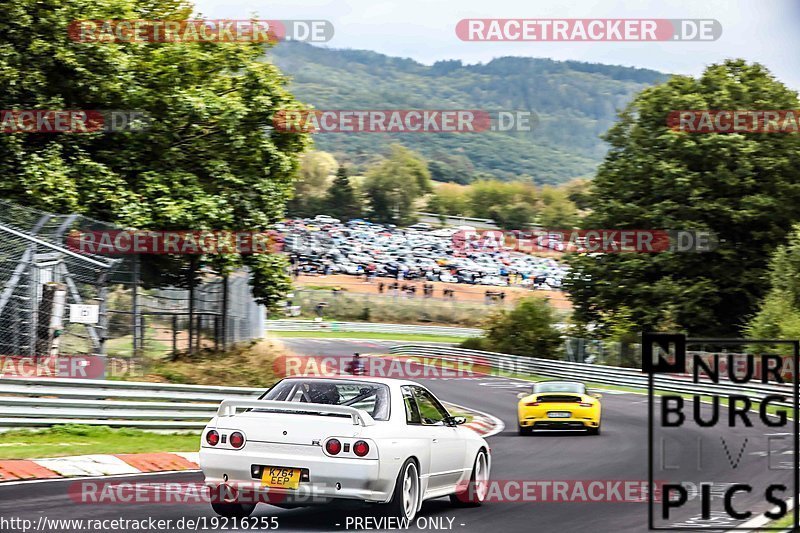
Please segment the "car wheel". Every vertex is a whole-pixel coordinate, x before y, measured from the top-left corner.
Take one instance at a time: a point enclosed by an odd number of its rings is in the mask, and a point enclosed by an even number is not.
[[[598,435],[601,433],[601,429],[600,426],[596,426],[598,427],[588,428],[588,432],[587,430],[588,435]]]
[[[392,497],[389,503],[383,505],[384,514],[391,517],[395,517],[412,521],[416,515],[419,503],[420,493],[420,482],[419,473],[416,464],[412,459],[408,459],[403,465],[396,481]]]
[[[480,506],[485,500],[488,493],[489,485],[489,467],[488,456],[484,450],[480,450],[477,455],[474,463],[470,480],[467,490],[450,495],[450,500],[453,505],[475,507]]]
[[[518,434],[522,436],[528,436],[532,434],[532,428],[530,427],[525,427],[520,425],[519,427],[518,425]]]

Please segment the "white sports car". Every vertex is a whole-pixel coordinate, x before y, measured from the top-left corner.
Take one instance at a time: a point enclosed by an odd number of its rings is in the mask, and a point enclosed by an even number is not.
[[[383,514],[413,521],[424,500],[446,496],[456,505],[480,505],[486,497],[490,468],[490,448],[482,437],[468,428],[458,426],[466,421],[464,417],[451,416],[434,395],[419,383],[394,379],[353,376],[345,378],[288,378],[279,382],[257,400],[226,400],[221,403],[216,417],[209,422],[201,437],[200,464],[211,492],[214,511],[223,516],[248,516],[259,501],[290,508],[342,499],[378,503]],[[247,487],[246,498],[241,487]]]

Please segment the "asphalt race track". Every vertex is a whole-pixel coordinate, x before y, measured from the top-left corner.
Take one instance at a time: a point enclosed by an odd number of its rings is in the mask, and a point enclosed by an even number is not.
[[[492,414],[505,422],[506,430],[488,439],[492,452],[492,477],[494,481],[521,480],[647,480],[647,399],[645,395],[605,392],[603,398],[603,428],[600,436],[557,433],[522,437],[517,435],[515,411],[516,394],[529,385],[504,378],[485,378],[420,380],[442,399]],[[478,508],[453,508],[446,498],[424,503],[420,517],[441,519],[416,522],[434,531],[452,519],[452,530],[468,532],[647,532],[648,515],[646,502],[587,503],[583,502],[489,502]],[[75,481],[67,480],[0,486],[0,516],[29,518],[35,521],[42,515],[52,518],[154,518],[178,520],[182,517],[215,516],[208,505],[132,504],[75,504],[67,494],[67,487]],[[766,446],[763,428],[714,428],[730,447],[727,453],[722,448],[707,450],[698,478],[720,482],[748,482],[754,485],[781,481],[790,488],[783,497],[791,496],[791,470],[767,471],[763,456]],[[279,530],[302,531],[346,530],[349,518],[372,516],[375,510],[363,505],[344,505],[302,509],[284,510],[261,504],[253,515],[278,517]],[[354,341],[306,339],[281,339],[289,348],[299,353],[339,355],[386,350],[387,341]],[[671,436],[667,462],[695,465],[697,434],[689,427]],[[163,483],[167,482],[202,483],[200,472],[129,477],[123,479],[129,482]],[[757,515],[771,508],[758,488],[752,495],[743,494],[734,498],[738,509],[752,509]],[[700,513],[699,500],[695,499],[673,514],[688,527]],[[714,490],[713,511],[722,510],[722,498]],[[719,526],[726,530],[740,522],[720,518]],[[732,468],[746,436],[749,441],[737,466]],[[776,428],[775,434],[791,431],[786,428]]]

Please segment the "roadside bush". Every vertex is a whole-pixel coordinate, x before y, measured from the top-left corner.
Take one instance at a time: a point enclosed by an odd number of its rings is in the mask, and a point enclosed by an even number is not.
[[[474,337],[464,340],[459,346],[460,348],[473,350],[486,351],[494,351],[490,349],[493,348],[492,347],[485,337]]]
[[[499,352],[548,359],[558,359],[563,344],[562,335],[555,326],[556,318],[550,305],[540,298],[528,297],[518,301],[516,307],[509,311],[500,311],[488,319],[484,325],[485,333],[483,337],[476,339],[469,339],[460,345],[465,348]]]

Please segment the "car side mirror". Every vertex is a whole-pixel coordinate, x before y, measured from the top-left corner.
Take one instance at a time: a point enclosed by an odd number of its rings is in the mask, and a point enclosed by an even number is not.
[[[522,399],[528,396],[530,394],[523,392],[519,393],[518,392],[517,397],[518,399]]]
[[[467,421],[466,417],[462,416],[451,416],[447,418],[448,425],[455,426],[465,424]]]
[[[602,394],[598,393],[592,393],[591,396],[597,399],[601,399],[602,398]]]

